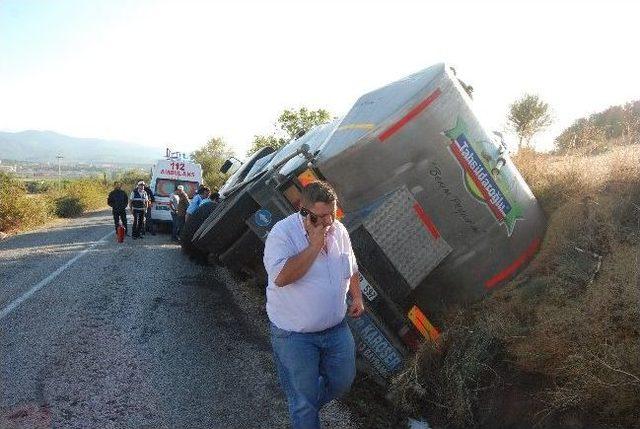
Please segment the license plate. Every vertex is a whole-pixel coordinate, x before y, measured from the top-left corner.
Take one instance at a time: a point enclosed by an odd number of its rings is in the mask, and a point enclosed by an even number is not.
[[[377,298],[378,294],[376,290],[372,287],[364,277],[361,273],[360,276],[360,287],[363,294],[367,299],[371,302]]]
[[[364,314],[357,318],[350,318],[349,323],[354,334],[357,346],[359,352],[374,369],[384,377],[387,377],[399,369],[402,363],[402,357],[398,350],[392,345],[382,332],[375,324],[369,315]]]

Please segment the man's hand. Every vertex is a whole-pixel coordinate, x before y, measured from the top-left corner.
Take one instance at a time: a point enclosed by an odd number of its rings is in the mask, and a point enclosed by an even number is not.
[[[330,227],[325,227],[319,221],[316,225],[310,221],[309,216],[304,218],[304,225],[308,235],[310,244],[313,248],[319,251],[325,244],[325,237]]]
[[[309,242],[309,246],[304,250],[293,257],[289,258],[274,281],[277,287],[284,287],[296,281],[305,275],[317,257],[325,243],[325,236],[329,228],[324,226],[320,223],[316,224],[312,223],[305,217],[303,221]]]
[[[363,301],[361,296],[358,296],[360,297],[353,298],[350,305],[349,304],[348,314],[350,317],[357,318],[361,316],[363,314],[364,310],[364,306]]]

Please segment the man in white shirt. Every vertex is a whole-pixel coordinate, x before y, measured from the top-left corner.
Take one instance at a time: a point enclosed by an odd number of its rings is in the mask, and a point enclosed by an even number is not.
[[[319,428],[318,411],[324,404],[348,391],[355,376],[355,347],[353,337],[344,316],[359,317],[364,310],[357,265],[346,228],[336,218],[337,200],[335,192],[326,182],[317,181],[310,184],[303,190],[301,210],[278,222],[269,233],[265,244],[264,263],[268,274],[267,297],[267,311],[271,324],[271,339],[281,384],[285,392],[294,429]],[[346,293],[351,295],[351,303],[347,308]]]

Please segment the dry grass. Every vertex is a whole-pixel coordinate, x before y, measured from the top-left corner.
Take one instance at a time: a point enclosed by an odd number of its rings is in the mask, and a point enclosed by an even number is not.
[[[640,253],[640,146],[626,146],[591,155],[549,155],[523,152],[514,160],[550,218],[547,233],[539,255],[518,278],[475,307],[452,316],[438,347],[426,346],[396,382],[394,393],[397,403],[412,412],[425,414],[434,423],[449,427],[493,426],[497,425],[567,427],[585,425],[589,427],[640,427],[640,285],[638,281],[638,260]]]

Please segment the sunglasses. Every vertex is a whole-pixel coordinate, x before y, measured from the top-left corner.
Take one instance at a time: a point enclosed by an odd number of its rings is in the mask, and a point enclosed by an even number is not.
[[[303,217],[307,217],[308,216],[310,220],[313,224],[317,223],[319,216],[309,210],[304,207],[301,207],[300,209],[300,213]]]

